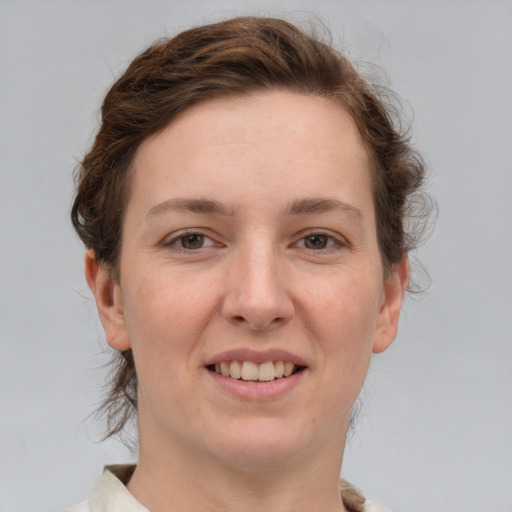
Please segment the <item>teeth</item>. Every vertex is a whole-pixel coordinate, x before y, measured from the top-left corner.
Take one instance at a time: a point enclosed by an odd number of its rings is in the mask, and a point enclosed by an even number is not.
[[[229,376],[230,372],[228,364],[224,362],[220,363],[220,373],[224,376]],[[217,370],[216,368],[216,372],[219,373]]]
[[[258,380],[259,373],[258,369],[258,365],[254,362],[244,361],[242,365],[241,376],[242,380],[248,381],[249,380]]]
[[[294,367],[294,364],[290,362],[285,362],[284,365],[284,376],[287,377],[291,375],[293,371]]]
[[[278,378],[289,377],[296,368],[293,362],[285,361],[268,361],[260,364],[250,361],[237,361],[225,362],[215,363],[215,372],[226,377],[230,377],[234,379],[241,379],[245,381],[257,381],[268,382]]]
[[[259,365],[259,371],[258,380],[263,381],[270,381],[274,380],[275,376],[275,372],[274,365],[271,361]]]
[[[229,369],[230,373],[230,377],[236,379],[240,379],[241,377],[241,366],[239,362],[234,360],[231,364]]]

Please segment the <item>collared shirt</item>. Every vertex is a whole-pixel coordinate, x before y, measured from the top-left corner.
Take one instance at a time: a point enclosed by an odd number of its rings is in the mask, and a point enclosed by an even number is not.
[[[109,469],[106,468],[101,478],[92,489],[89,499],[70,508],[65,512],[149,512],[149,510],[137,501],[133,495],[128,490],[122,481]]]
[[[66,510],[66,512],[150,512],[147,508],[140,504],[128,490],[123,482],[127,482],[134,470],[134,466],[120,465],[107,467],[98,483],[93,487],[89,499]],[[356,488],[344,480],[340,480],[340,494],[345,508],[350,512],[390,512],[380,504],[372,500],[366,500]]]

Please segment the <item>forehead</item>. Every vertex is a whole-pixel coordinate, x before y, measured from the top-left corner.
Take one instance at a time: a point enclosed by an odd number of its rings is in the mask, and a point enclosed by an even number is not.
[[[152,192],[154,201],[166,200],[169,194],[208,196],[212,187],[222,183],[252,189],[253,197],[274,195],[278,198],[293,200],[300,196],[332,196],[333,187],[350,195],[361,189],[371,190],[368,156],[361,137],[351,116],[332,100],[322,97],[298,94],[287,91],[272,91],[245,96],[220,98],[203,102],[184,111],[162,131],[143,142],[136,154],[133,167],[135,171],[132,194]],[[229,196],[231,187],[226,187],[225,194]]]

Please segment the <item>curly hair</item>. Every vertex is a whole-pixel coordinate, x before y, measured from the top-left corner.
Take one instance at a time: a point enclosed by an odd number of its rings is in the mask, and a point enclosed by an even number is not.
[[[407,132],[402,130],[392,105],[366,81],[345,56],[327,43],[284,20],[264,17],[240,17],[187,30],[172,38],[161,40],[136,57],[107,93],[101,109],[101,124],[93,145],[76,171],[76,195],[71,212],[73,226],[87,248],[93,248],[97,260],[111,270],[114,279],[118,279],[119,261],[122,244],[122,223],[130,192],[131,165],[138,148],[145,139],[163,129],[183,110],[212,98],[249,94],[256,91],[278,89],[328,98],[345,109],[354,119],[369,155],[372,168],[373,194],[377,223],[378,244],[385,272],[389,272],[418,242],[420,229],[415,222],[408,227],[408,219],[427,216],[414,210],[425,176],[425,166],[421,157],[411,146]],[[107,416],[108,437],[121,432],[127,422],[137,412],[137,378],[131,349],[113,356],[114,367],[108,393],[100,409]]]

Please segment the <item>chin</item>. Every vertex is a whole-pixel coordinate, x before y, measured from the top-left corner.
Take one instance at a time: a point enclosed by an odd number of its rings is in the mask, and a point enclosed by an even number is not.
[[[233,429],[224,431],[225,434],[213,448],[216,453],[216,457],[228,465],[241,471],[253,471],[263,470],[268,471],[272,467],[294,464],[303,459],[307,459],[310,454],[316,454],[325,440],[318,439],[299,422],[295,423],[296,426],[285,425],[278,419],[253,419],[249,421],[238,420]],[[315,425],[311,421],[309,425]]]

